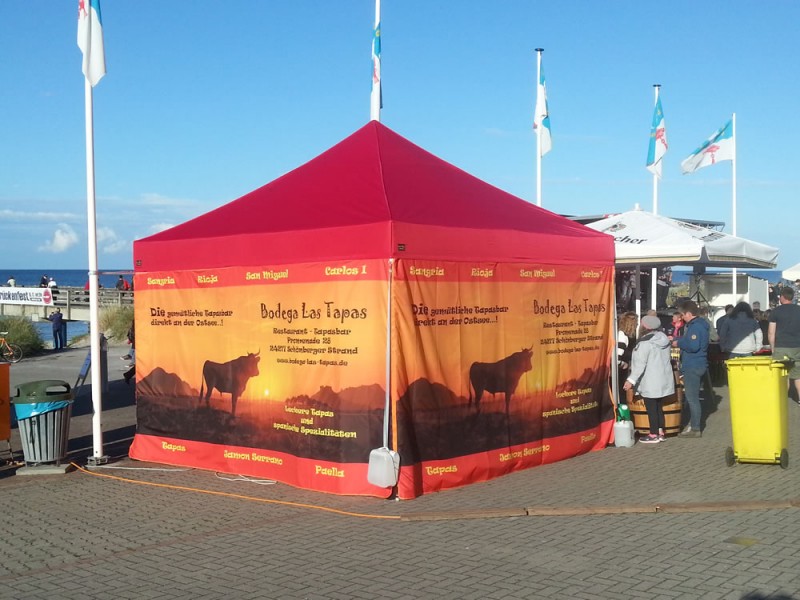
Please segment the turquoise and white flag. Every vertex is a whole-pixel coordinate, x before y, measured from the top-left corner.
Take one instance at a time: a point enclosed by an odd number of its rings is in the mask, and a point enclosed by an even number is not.
[[[539,79],[537,89],[534,120],[534,129],[540,138],[541,156],[547,154],[552,148],[550,121],[547,100],[545,78],[540,55],[539,72]]]
[[[382,108],[381,88],[381,46],[380,23],[377,23],[374,29],[372,48],[372,96],[377,98],[373,101],[373,105],[377,105]]]
[[[691,173],[701,168],[715,164],[721,161],[734,160],[735,148],[735,141],[733,135],[733,121],[731,119],[711,136],[687,158],[681,164],[681,169],[684,174]]]
[[[380,121],[380,112],[382,108],[381,56],[381,31],[380,0],[375,0],[375,16],[372,45],[372,86],[370,98],[370,120]]]
[[[659,96],[656,103],[652,122],[646,168],[660,179],[662,176],[662,167],[661,162],[664,155],[666,154],[668,147],[665,125],[665,121],[660,98]]]
[[[77,43],[83,55],[82,72],[93,88],[106,73],[100,0],[79,0],[78,30]]]

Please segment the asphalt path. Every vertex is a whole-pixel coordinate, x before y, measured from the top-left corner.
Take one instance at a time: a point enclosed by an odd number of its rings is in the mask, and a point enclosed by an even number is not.
[[[0,512],[0,599],[77,598],[230,598],[375,599],[684,598],[777,599],[800,598],[800,443],[800,406],[789,404],[790,468],[759,464],[725,465],[725,447],[732,445],[728,390],[723,384],[705,397],[706,429],[701,439],[668,439],[666,443],[605,450],[410,501],[334,496],[295,489],[286,485],[204,471],[130,461],[125,453],[136,425],[133,388],[122,381],[124,346],[109,349],[109,390],[103,394],[102,430],[109,464],[89,470],[75,469],[64,475],[20,476],[7,469],[0,476],[0,495],[6,508]],[[46,378],[74,383],[89,350],[84,348],[44,354],[12,366],[11,385]],[[70,458],[83,468],[92,452],[91,395],[86,387],[79,390],[71,425]]]

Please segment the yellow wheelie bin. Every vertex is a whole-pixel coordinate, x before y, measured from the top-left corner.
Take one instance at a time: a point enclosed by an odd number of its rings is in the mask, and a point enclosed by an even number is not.
[[[753,356],[730,359],[727,363],[733,446],[726,449],[726,463],[730,466],[737,462],[780,464],[782,468],[788,468],[788,373],[793,363],[787,360],[777,360],[770,356]]]

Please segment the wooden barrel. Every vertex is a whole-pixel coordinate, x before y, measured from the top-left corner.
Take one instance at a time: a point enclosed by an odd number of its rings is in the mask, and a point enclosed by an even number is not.
[[[683,396],[683,389],[679,386],[674,394],[662,400],[662,406],[664,414],[665,424],[665,435],[670,436],[674,436],[681,432],[681,416]],[[644,401],[640,396],[633,396],[633,390],[628,390],[628,405],[630,409],[635,430],[641,434],[648,434],[650,431],[649,420]]]

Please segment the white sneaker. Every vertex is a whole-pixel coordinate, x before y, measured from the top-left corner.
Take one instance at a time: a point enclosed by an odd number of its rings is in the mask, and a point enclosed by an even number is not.
[[[702,432],[699,430],[695,430],[688,424],[678,435],[678,437],[687,438],[698,438],[702,436]]]

